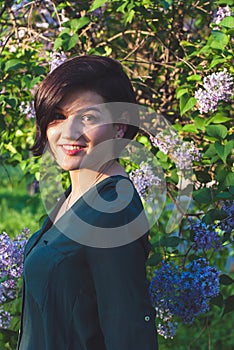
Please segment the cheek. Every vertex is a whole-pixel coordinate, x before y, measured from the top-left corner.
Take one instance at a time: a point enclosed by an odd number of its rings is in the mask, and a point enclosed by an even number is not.
[[[57,137],[57,133],[58,133],[56,128],[52,127],[48,127],[50,128],[47,128],[46,135],[47,135],[47,139],[50,145],[52,146]]]
[[[93,144],[97,144],[105,140],[113,139],[115,135],[115,130],[113,126],[111,125],[102,125],[95,129],[94,129],[88,133],[87,134],[88,137]]]

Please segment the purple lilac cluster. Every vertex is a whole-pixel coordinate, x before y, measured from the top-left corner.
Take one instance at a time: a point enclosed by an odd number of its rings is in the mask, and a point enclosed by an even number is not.
[[[24,114],[28,119],[34,119],[36,117],[36,113],[32,102],[27,101],[27,102],[24,101],[20,103],[19,109],[20,113]]]
[[[169,134],[164,132],[159,132],[155,137],[151,136],[150,140],[154,147],[158,147],[160,151],[166,154],[169,154],[176,164],[178,168],[182,170],[187,169],[191,167],[192,161],[198,161],[200,158],[200,153],[193,141],[189,142],[182,140],[179,135],[172,131]]]
[[[50,73],[56,68],[60,65],[67,60],[67,57],[64,52],[59,53],[61,52],[59,52],[55,51],[50,54],[50,63],[49,61],[50,69]]]
[[[16,292],[17,280],[21,277],[23,270],[23,254],[24,250],[28,237],[30,231],[26,228],[13,240],[11,240],[7,233],[3,232],[0,236],[0,303],[3,303],[7,301],[15,298]]]
[[[194,237],[193,240],[194,242],[192,246],[194,250],[201,250],[206,251],[210,249],[212,249],[215,251],[221,250],[222,246],[222,242],[221,238],[217,229],[217,225],[208,225],[200,220],[195,221],[197,222],[190,222],[191,228],[191,229],[194,233]]]
[[[7,311],[4,310],[3,307],[0,307],[0,329],[2,328],[4,329],[8,329],[10,325],[12,318],[11,314]]]
[[[228,216],[221,221],[220,220],[219,226],[222,231],[229,234],[230,233],[231,233],[234,228],[234,203],[230,201],[227,201],[227,202],[223,204],[222,209],[223,210],[226,212],[227,215]]]
[[[218,24],[226,17],[229,16],[233,15],[232,14],[231,8],[228,6],[224,6],[226,7],[218,7],[218,8],[214,13],[212,21],[213,23]]]
[[[179,317],[184,324],[191,324],[197,316],[209,310],[209,303],[210,299],[218,295],[219,291],[219,273],[215,267],[210,266],[207,260],[203,258],[200,258],[193,261],[182,268],[172,262],[168,263],[163,261],[160,269],[154,271],[154,276],[151,281],[149,290],[153,306],[155,307],[157,316],[161,319],[158,331],[164,330],[162,335],[165,337],[172,337],[173,332],[175,335],[176,327],[176,323],[172,321],[175,317]],[[166,329],[168,333],[165,334]]]
[[[151,186],[158,186],[162,183],[162,179],[159,176],[155,175],[155,174],[151,166],[146,162],[141,162],[139,168],[135,170],[132,170],[129,174],[129,176],[133,183],[140,196],[145,199],[146,199],[147,195],[148,195],[149,189]]]
[[[217,110],[219,101],[228,102],[233,94],[233,79],[232,75],[228,72],[226,68],[224,70],[216,73],[213,73],[203,79],[203,83],[204,89],[200,88],[195,92],[195,97],[198,101],[198,106],[200,113],[208,113],[209,111],[213,112]]]
[[[168,338],[173,339],[176,334],[177,329],[178,325],[178,323],[171,320],[166,320],[168,321],[161,323],[160,321],[157,325],[157,332],[166,339]]]

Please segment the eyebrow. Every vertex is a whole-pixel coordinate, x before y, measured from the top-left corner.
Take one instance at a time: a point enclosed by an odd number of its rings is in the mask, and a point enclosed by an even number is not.
[[[78,112],[77,110],[77,115],[79,115],[89,111],[95,111],[101,113],[100,109],[96,108],[98,107],[91,107],[93,106],[85,108],[79,110]],[[63,108],[57,107],[54,109],[60,112],[65,113],[65,110],[61,109]]]

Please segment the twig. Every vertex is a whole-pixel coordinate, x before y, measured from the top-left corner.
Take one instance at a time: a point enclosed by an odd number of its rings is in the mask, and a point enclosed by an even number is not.
[[[129,57],[141,47],[145,42],[146,40],[147,42],[148,37],[144,38],[143,38],[141,42],[133,48],[133,50],[128,53],[121,61],[127,60],[128,58]]]
[[[161,44],[162,45],[175,57],[176,57],[176,59],[186,64],[194,73],[195,74],[196,74],[196,70],[195,66],[194,66],[185,60],[181,58],[177,55],[169,48],[164,44],[160,38],[156,35],[156,36],[158,40]]]
[[[14,32],[13,32],[9,34],[7,38],[6,38],[4,43],[3,43],[1,48],[0,55],[1,55],[8,42],[10,39],[14,34]]]
[[[100,43],[98,43],[96,47],[102,46],[107,44],[120,37],[127,34],[136,34],[136,30],[126,30],[126,31],[119,33],[116,34],[110,38],[107,39],[107,40]],[[144,35],[152,36],[156,35],[152,32],[144,31],[138,31],[138,33],[140,33]]]
[[[204,326],[198,336],[192,341],[190,343],[188,346],[188,350],[192,349],[191,348],[191,345],[199,339],[200,337],[205,331],[207,329],[208,317],[207,317],[205,326]]]
[[[61,23],[57,9],[53,1],[52,0],[52,4],[57,18],[60,30],[62,27],[62,23]]]

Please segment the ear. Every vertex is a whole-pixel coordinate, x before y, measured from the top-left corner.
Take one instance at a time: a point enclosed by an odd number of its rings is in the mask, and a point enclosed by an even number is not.
[[[128,128],[129,120],[130,120],[128,112],[123,112],[121,116],[118,120],[118,123],[115,123],[116,134],[115,137],[118,138],[123,138]]]

